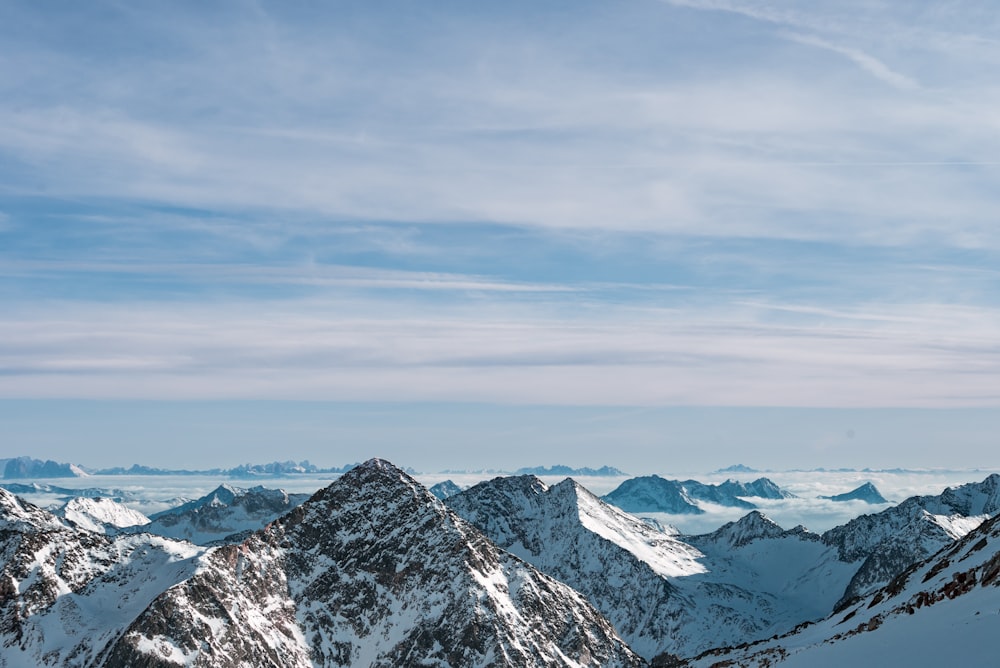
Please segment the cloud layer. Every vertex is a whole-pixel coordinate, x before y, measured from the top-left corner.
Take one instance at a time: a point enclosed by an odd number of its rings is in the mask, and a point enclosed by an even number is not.
[[[663,2],[471,5],[463,3],[341,3],[308,8],[268,2],[176,3],[140,9],[99,1],[54,14],[25,1],[0,8],[0,268],[0,397],[219,398],[498,402],[539,404],[908,407],[998,406],[998,356],[999,156],[996,15],[983,3],[802,3],[738,0],[672,0]]]

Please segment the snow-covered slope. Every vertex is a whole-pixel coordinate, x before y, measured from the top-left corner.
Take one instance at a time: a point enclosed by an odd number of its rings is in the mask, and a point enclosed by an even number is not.
[[[280,489],[268,489],[260,485],[247,489],[224,484],[205,496],[177,507],[151,516],[149,523],[134,529],[168,537],[186,540],[203,545],[222,540],[234,535],[259,529],[271,521],[288,512],[308,498],[308,494],[289,494]]]
[[[615,634],[613,628],[579,594],[495,546],[401,470],[381,460],[372,460],[352,470],[301,506],[238,545],[224,546],[211,552],[197,575],[159,598],[129,629],[114,647],[109,658],[116,665],[167,666],[171,659],[208,666],[541,666],[636,666],[642,663]]]
[[[193,574],[201,548],[148,535],[113,538],[67,526],[57,518],[0,490],[0,664],[6,668],[103,665],[100,652],[163,591]]]
[[[912,497],[879,513],[859,516],[846,524],[827,531],[822,536],[824,543],[837,548],[840,560],[847,562],[862,562],[838,604],[839,608],[885,584],[913,563],[927,557],[965,535],[990,515],[1000,510],[1000,476],[993,474],[980,483],[971,483],[955,488],[947,488],[939,495]]]
[[[82,529],[101,533],[116,534],[120,528],[145,525],[150,522],[149,518],[137,511],[129,508],[109,498],[97,498],[79,497],[69,501],[55,513]]]
[[[533,476],[495,478],[448,499],[446,503],[502,546],[585,594],[612,622],[633,648],[648,659],[664,653],[691,657],[704,649],[788,630],[805,618],[817,619],[827,614],[851,576],[850,566],[838,563],[835,551],[820,542],[819,537],[796,529],[787,533],[759,514],[717,535],[702,538],[713,553],[706,554],[597,498],[570,478],[550,488]],[[744,550],[743,557],[732,557],[734,541]],[[792,592],[794,582],[812,587]],[[750,550],[764,565],[756,564]]]
[[[891,665],[910,666],[994,666],[1000,656],[1000,634],[996,633],[1000,608],[1000,517],[989,520],[954,544],[943,549],[930,558],[909,568],[886,586],[817,624],[805,626],[786,636],[735,649],[712,652],[690,663],[694,666],[757,668],[775,665],[808,668],[839,668],[843,666]]]

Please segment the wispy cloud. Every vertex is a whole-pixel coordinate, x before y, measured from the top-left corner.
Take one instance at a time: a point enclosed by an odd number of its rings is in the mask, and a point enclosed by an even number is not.
[[[383,300],[368,303],[312,302],[237,308],[177,308],[135,305],[67,307],[57,311],[23,311],[0,326],[0,394],[7,396],[65,396],[175,398],[245,398],[484,401],[578,405],[953,406],[993,404],[999,399],[995,382],[1000,361],[991,344],[1000,333],[1000,317],[996,312],[931,306],[873,327],[854,316],[838,318],[818,313],[797,321],[771,321],[756,309],[708,314],[675,309],[598,311],[570,316],[545,316],[547,309],[432,307]]]
[[[888,3],[797,3],[682,0],[615,5],[584,0],[563,14],[532,5],[367,6],[349,14],[330,4],[305,17],[294,5],[198,8],[172,4],[142,11],[117,5],[75,7],[71,15],[41,13],[28,2],[0,7],[0,209],[10,217],[0,249],[0,349],[3,396],[94,396],[424,399],[551,403],[914,406],[997,404],[997,293],[989,268],[997,265],[1000,148],[994,63],[1000,52],[961,12],[907,11]]]
[[[861,50],[836,44],[815,36],[791,33],[787,37],[799,43],[825,49],[843,55],[876,78],[902,90],[911,90],[919,87],[918,83],[911,78],[893,70],[880,60]]]

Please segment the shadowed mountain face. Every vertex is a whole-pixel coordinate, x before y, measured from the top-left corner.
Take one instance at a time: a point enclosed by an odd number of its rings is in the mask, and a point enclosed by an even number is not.
[[[830,496],[821,496],[818,498],[839,502],[858,500],[873,504],[884,504],[888,501],[883,497],[874,484],[870,482],[866,482],[855,489],[842,494]]]
[[[767,478],[760,478],[748,483],[729,480],[717,485],[707,484],[694,480],[669,480],[656,475],[633,478],[625,481],[616,489],[604,496],[603,500],[629,512],[658,512],[674,514],[701,514],[705,511],[697,505],[698,501],[739,508],[754,509],[755,505],[742,497],[753,497],[769,499],[791,498],[795,496],[784,490]]]

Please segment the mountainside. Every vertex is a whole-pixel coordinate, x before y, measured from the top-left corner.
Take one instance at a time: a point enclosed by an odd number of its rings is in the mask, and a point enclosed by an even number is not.
[[[719,668],[762,668],[776,665],[807,668],[831,668],[854,665],[950,666],[979,666],[996,665],[1000,650],[1000,636],[996,632],[996,621],[1000,603],[1000,516],[987,521],[954,544],[941,550],[930,558],[910,567],[885,586],[817,624],[804,626],[785,636],[728,650],[713,651],[693,661],[689,665]]]
[[[818,619],[827,614],[850,578],[852,568],[837,561],[835,551],[823,545],[817,536],[798,529],[786,532],[756,513],[692,546],[600,500],[570,478],[550,488],[533,476],[495,478],[448,499],[446,503],[500,545],[583,593],[616,627],[632,648],[649,659],[661,654],[690,657],[709,647],[767,636],[790,628],[804,619]],[[698,551],[704,543],[712,552]],[[737,555],[732,542],[744,550]]]
[[[79,497],[71,500],[58,510],[55,514],[71,522],[78,527],[93,532],[116,534],[120,528],[149,524],[150,519],[141,513],[127,507],[108,498],[97,498]]]
[[[373,460],[362,465],[241,544],[218,548],[208,555],[197,575],[162,595],[124,634],[109,654],[111,665],[170,666],[169,657],[211,666],[398,666],[402,665],[497,666],[638,666],[641,662],[614,633],[614,629],[574,591],[497,548],[402,471],[385,462]]]
[[[51,514],[18,499],[5,490],[0,490],[0,665],[10,668],[49,666],[80,666],[103,665],[99,653],[163,591],[193,574],[202,549],[153,536],[127,536],[110,538],[101,534],[70,527]]]
[[[823,534],[823,542],[837,549],[839,558],[846,562],[862,562],[837,605],[838,609],[885,584],[916,561],[926,558],[965,535],[990,515],[1000,510],[1000,476],[993,474],[983,481],[945,489],[942,494],[912,497],[879,513],[860,516]]]
[[[873,483],[867,482],[852,490],[843,494],[828,496],[821,496],[818,498],[839,502],[858,500],[871,504],[884,504],[888,502],[880,493]]]
[[[221,485],[206,496],[151,516],[149,523],[135,529],[167,537],[186,540],[202,545],[225,539],[229,536],[259,529],[269,522],[288,512],[308,498],[308,494],[288,494],[284,490],[269,489],[259,486],[247,489],[228,485]]]

